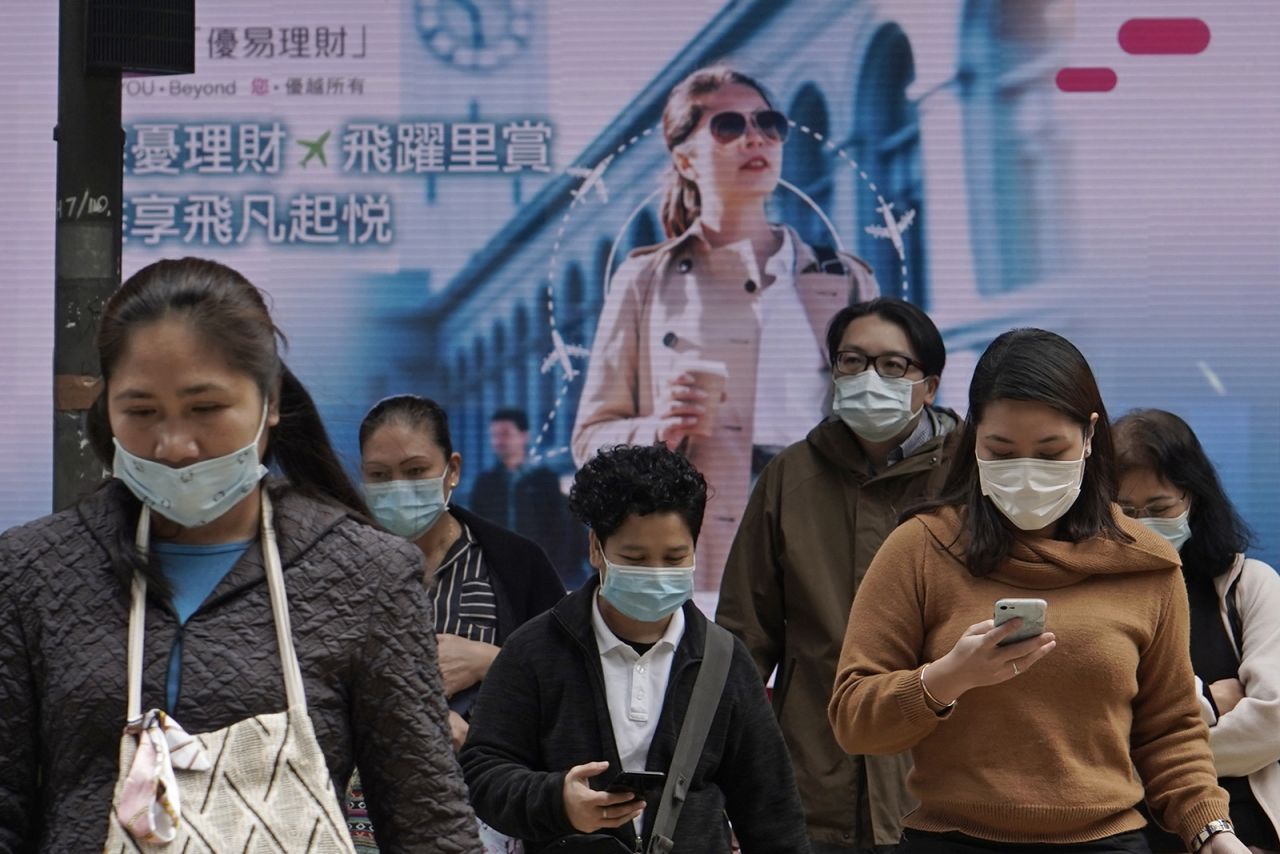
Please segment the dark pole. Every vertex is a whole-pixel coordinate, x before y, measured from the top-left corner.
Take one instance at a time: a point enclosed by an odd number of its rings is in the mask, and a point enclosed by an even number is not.
[[[56,511],[68,506],[99,482],[104,469],[87,443],[84,415],[100,392],[101,379],[94,341],[103,304],[121,281],[121,213],[123,189],[123,135],[121,113],[121,73],[117,71],[86,73],[87,0],[60,0],[58,112],[54,138],[57,144],[55,274],[53,505]]]

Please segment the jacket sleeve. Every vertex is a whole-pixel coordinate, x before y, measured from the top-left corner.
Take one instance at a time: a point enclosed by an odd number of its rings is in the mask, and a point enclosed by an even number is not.
[[[727,741],[717,774],[717,784],[724,793],[727,814],[745,854],[806,854],[810,850],[804,814],[795,782],[793,769],[782,734],[755,675],[748,655],[741,642],[735,642],[735,654],[729,682],[739,686]]]
[[[383,854],[469,854],[480,851],[476,822],[452,747],[444,694],[438,667],[432,606],[422,579],[421,558],[407,543],[402,549],[378,556],[394,563],[394,570],[386,572],[371,607],[365,644],[353,666],[355,674],[352,703],[356,757],[379,847]]]
[[[913,747],[930,734],[949,714],[937,715],[926,704],[920,677],[922,666],[920,654],[925,638],[922,568],[928,535],[922,522],[911,520],[892,531],[873,559],[855,597],[837,667],[834,691],[827,711],[837,742],[849,754],[895,754]]]
[[[1229,817],[1227,793],[1218,787],[1206,728],[1194,690],[1194,676],[1188,650],[1190,646],[1189,607],[1181,572],[1169,570],[1160,614],[1147,648],[1140,651],[1131,728],[1131,757],[1144,784],[1148,804],[1163,826],[1178,834],[1190,848],[1195,834],[1212,820]]]
[[[622,444],[651,444],[656,441],[661,422],[654,413],[655,401],[649,400],[649,390],[639,387],[640,366],[639,361],[642,310],[648,287],[650,257],[642,256],[628,259],[615,274],[596,328],[584,386],[579,402],[571,443],[575,462],[579,467],[602,448]]]
[[[486,677],[471,712],[470,729],[460,758],[477,816],[498,831],[524,840],[545,840],[575,832],[567,817],[563,800],[564,773],[541,770],[540,732],[542,725],[541,701],[535,665],[523,657],[521,633],[514,635],[497,655]]]
[[[731,546],[722,577],[715,621],[739,638],[747,649],[762,679],[767,680],[783,656],[785,637],[785,601],[781,567],[778,563],[777,494],[774,482],[779,476],[778,462],[765,468],[752,492]],[[776,688],[782,689],[781,676]]]
[[[20,610],[15,600],[16,586],[9,577],[18,559],[7,541],[0,541],[0,854],[15,854],[20,851],[34,850],[32,818],[40,813],[34,796],[37,791],[37,756],[38,734],[36,721],[37,705],[29,653],[20,621]]]
[[[1245,560],[1241,580],[1236,592],[1243,626],[1243,657],[1239,666],[1239,677],[1243,685],[1245,696],[1232,710],[1221,715],[1210,730],[1210,740],[1219,776],[1246,776],[1280,760],[1280,576],[1267,564],[1254,560]]]

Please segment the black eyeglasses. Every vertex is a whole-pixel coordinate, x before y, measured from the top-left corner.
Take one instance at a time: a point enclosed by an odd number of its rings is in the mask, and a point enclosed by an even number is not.
[[[871,365],[880,376],[887,379],[903,377],[913,366],[924,372],[924,365],[904,355],[896,353],[886,353],[872,357],[860,351],[846,350],[837,352],[833,365],[833,369],[837,375],[850,375],[862,373]]]
[[[775,142],[785,142],[789,134],[790,127],[787,118],[780,112],[773,110],[760,110],[748,115],[735,111],[724,111],[711,116],[708,123],[712,136],[721,144],[731,143],[745,134],[749,123],[755,127],[765,138]]]

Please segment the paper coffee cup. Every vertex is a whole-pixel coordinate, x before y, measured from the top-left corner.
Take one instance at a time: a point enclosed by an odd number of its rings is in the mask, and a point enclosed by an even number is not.
[[[705,409],[692,435],[707,436],[712,435],[720,407],[725,399],[725,388],[727,380],[727,366],[722,362],[702,359],[686,358],[678,361],[676,366],[678,374],[687,374],[691,376],[695,386],[706,393],[707,397],[701,402]]]

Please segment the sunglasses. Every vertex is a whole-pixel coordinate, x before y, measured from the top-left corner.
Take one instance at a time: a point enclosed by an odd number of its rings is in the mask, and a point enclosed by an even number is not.
[[[709,119],[708,126],[713,137],[719,144],[728,144],[745,135],[749,121],[766,139],[780,143],[785,142],[788,136],[790,127],[787,118],[780,112],[773,110],[760,110],[748,115],[734,111],[719,112]]]

